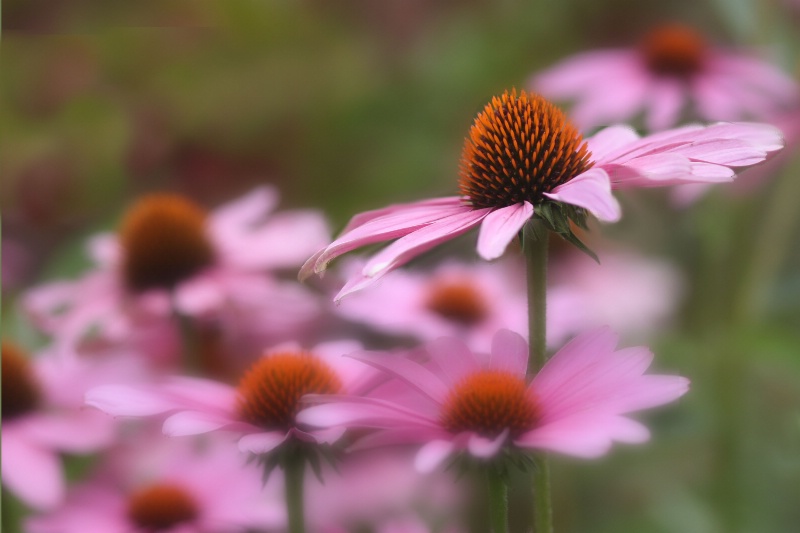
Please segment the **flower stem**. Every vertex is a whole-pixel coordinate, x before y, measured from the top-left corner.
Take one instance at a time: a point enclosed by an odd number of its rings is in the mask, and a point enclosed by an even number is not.
[[[285,486],[285,497],[287,509],[288,525],[288,533],[305,533],[304,506],[304,488],[305,462],[302,456],[295,455],[288,458],[284,464]]]
[[[528,377],[532,378],[544,365],[547,359],[546,348],[546,309],[548,230],[540,220],[532,219],[523,227],[523,245],[526,261],[528,308],[529,344]],[[536,533],[553,533],[553,524],[549,466],[547,456],[542,454],[536,458],[537,470],[534,478],[535,528]]]
[[[508,488],[506,482],[498,470],[490,465],[487,468],[487,474],[489,498],[489,508],[491,528],[492,533],[508,533]]]
[[[177,304],[177,298],[174,290],[171,295],[172,314],[179,331],[180,335],[185,368],[190,372],[195,372],[200,373],[202,369],[200,358],[200,353],[199,340],[191,318],[180,310]]]
[[[546,360],[546,296],[547,272],[548,231],[540,221],[533,219],[526,224],[523,229],[523,245],[526,261],[528,312],[529,344],[529,357],[527,370],[529,378],[535,375],[543,366]]]

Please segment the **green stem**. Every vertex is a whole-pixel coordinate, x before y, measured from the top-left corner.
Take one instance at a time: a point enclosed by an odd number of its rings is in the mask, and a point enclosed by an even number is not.
[[[506,482],[501,474],[491,465],[487,467],[487,474],[489,498],[489,508],[491,528],[493,533],[508,533],[508,488]]]
[[[302,457],[295,456],[287,459],[284,466],[285,482],[285,497],[286,501],[289,533],[305,533],[304,512],[304,487],[305,463]]]
[[[547,278],[547,257],[549,232],[540,221],[534,219],[528,222],[523,229],[523,245],[526,261],[529,343],[528,377],[532,377],[543,367],[546,360],[546,300]]]
[[[523,245],[526,261],[529,337],[529,349],[528,374],[530,378],[540,371],[547,359],[546,324],[547,258],[549,231],[540,220],[533,219],[523,227]],[[549,464],[546,455],[542,454],[536,458],[537,470],[534,478],[535,528],[536,533],[553,533],[553,523]]]
[[[185,368],[190,372],[200,373],[202,369],[202,365],[200,359],[200,348],[197,333],[190,317],[180,311],[177,305],[176,294],[174,290],[171,295],[172,313],[180,333]]]

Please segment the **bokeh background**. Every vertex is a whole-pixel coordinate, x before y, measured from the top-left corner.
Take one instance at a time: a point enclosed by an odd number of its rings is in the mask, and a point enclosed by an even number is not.
[[[800,79],[800,4],[791,0],[569,1],[467,0],[174,0],[119,2],[92,0],[7,0],[2,7],[2,199],[3,333],[40,343],[16,308],[17,295],[40,281],[75,276],[88,265],[82,245],[89,234],[115,226],[125,205],[134,197],[153,190],[177,190],[210,207],[266,182],[280,187],[283,207],[314,207],[324,210],[337,230],[353,213],[395,202],[454,193],[461,147],[469,124],[491,95],[511,87],[524,88],[531,74],[573,53],[596,47],[631,45],[652,24],[670,20],[693,24],[720,46],[754,47],[792,76]],[[692,377],[694,390],[679,405],[651,417],[656,438],[648,447],[617,450],[604,461],[588,463],[559,459],[554,464],[556,522],[559,533],[706,533],[727,532],[790,533],[800,528],[800,240],[800,162],[794,152],[773,168],[761,185],[733,195],[722,185],[689,207],[677,208],[664,190],[622,196],[625,218],[619,225],[601,228],[603,239],[674,262],[686,278],[686,292],[677,321],[652,341],[661,366]]]

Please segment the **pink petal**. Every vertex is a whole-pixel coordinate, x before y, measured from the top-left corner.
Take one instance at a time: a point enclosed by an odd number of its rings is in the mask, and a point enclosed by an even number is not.
[[[281,431],[268,432],[251,434],[241,437],[238,442],[239,450],[246,453],[263,454],[268,453],[287,440],[288,433]]]
[[[361,276],[351,278],[333,299],[337,302],[346,296],[373,284],[390,271],[404,264],[419,255],[443,242],[454,238],[464,233],[479,223],[492,209],[473,210],[465,206],[461,206],[456,213],[418,229],[393,243],[375,256],[364,266]]]
[[[355,353],[347,356],[390,374],[438,403],[443,403],[448,393],[448,389],[444,382],[436,375],[416,362],[401,356],[392,354],[374,355],[363,353]]]
[[[424,445],[418,452],[415,458],[414,466],[417,471],[423,473],[429,473],[436,469],[455,449],[455,445],[452,441],[434,440]]]
[[[121,253],[119,242],[116,236],[110,233],[104,233],[93,236],[89,241],[88,244],[89,255],[96,264],[106,267],[114,267],[118,264]]]
[[[210,214],[208,224],[215,241],[223,242],[229,238],[236,238],[242,233],[257,223],[274,209],[278,202],[279,195],[275,187],[261,186],[242,197],[217,208]]]
[[[593,168],[553,189],[552,193],[544,193],[544,195],[552,199],[585,208],[601,220],[611,222],[618,221],[621,217],[621,210],[618,203],[611,193],[611,187],[608,174],[600,168]]]
[[[473,456],[481,458],[489,458],[495,456],[503,446],[508,438],[509,430],[505,429],[501,434],[493,438],[488,438],[475,434],[470,435],[468,442],[468,450]]]
[[[475,371],[480,369],[480,363],[468,346],[460,339],[453,337],[441,337],[430,342],[426,346],[426,350],[431,356],[433,360],[442,372],[442,376],[446,381],[447,385],[451,386],[459,382],[465,376]]]
[[[479,255],[486,260],[492,260],[501,256],[512,239],[516,237],[524,224],[532,217],[534,209],[533,205],[526,201],[522,203],[494,210],[483,219],[478,237],[477,250]]]
[[[162,429],[164,434],[171,437],[204,434],[224,427],[239,420],[234,420],[211,413],[195,411],[181,411],[167,418],[164,422]]]
[[[529,354],[528,344],[522,336],[509,330],[502,329],[495,334],[492,341],[490,368],[499,370],[503,370],[519,376],[524,376],[526,372]]]
[[[628,146],[639,139],[639,136],[634,129],[626,125],[615,125],[603,129],[590,138],[586,140],[588,148],[591,153],[591,159],[594,161],[602,161],[610,154],[621,148]]]
[[[390,402],[374,398],[347,396],[326,395],[319,397],[320,400],[328,402],[306,408],[299,412],[296,418],[296,422],[322,428],[341,426],[379,427],[392,427],[396,426],[407,427],[411,425],[423,428],[439,428],[438,421],[434,418],[402,407]],[[308,395],[304,397],[310,401],[315,401],[315,395]]]
[[[60,462],[57,454],[50,450],[44,449],[30,442],[6,434],[10,431],[4,427],[2,438],[2,452],[0,456],[2,463],[2,480],[4,485],[25,503],[37,509],[44,510],[54,507],[63,500],[65,488]]]
[[[198,316],[220,308],[225,300],[226,296],[224,289],[216,279],[208,273],[202,273],[186,281],[178,286],[175,291],[176,305],[180,311],[191,316]]]
[[[114,416],[131,416],[135,417],[148,416],[164,413],[178,407],[176,403],[164,397],[153,391],[126,385],[106,385],[93,388],[88,391],[85,398],[86,404]]]
[[[650,91],[648,110],[645,117],[646,127],[651,131],[660,131],[673,125],[678,121],[680,114],[682,108],[687,99],[686,91],[681,83],[676,80],[670,79],[663,79],[651,86]]]
[[[628,71],[631,65],[637,62],[636,54],[626,50],[599,50],[577,54],[542,72],[533,78],[531,84],[533,90],[550,98],[563,99],[569,99],[585,93],[596,87],[597,80],[604,80],[614,76],[609,72]]]
[[[341,232],[341,236],[349,232],[357,227],[361,226],[370,221],[400,211],[405,211],[410,204],[393,204],[386,207],[361,213],[354,215],[343,230]],[[413,205],[420,207],[452,206],[453,202],[453,197],[445,197],[441,198],[435,198],[414,202]]]
[[[58,450],[73,453],[89,453],[111,444],[115,435],[115,428],[112,420],[108,416],[93,410],[86,409],[72,411],[65,413],[43,413],[35,415],[26,425],[26,433],[32,440],[36,440],[40,444]]]
[[[366,245],[402,237],[438,220],[463,211],[465,207],[459,197],[441,198],[442,201],[434,204],[425,201],[397,206],[387,214],[373,218],[343,234],[327,247],[310,258],[301,268],[299,276],[301,280],[306,278],[325,269],[328,263],[340,255]]]

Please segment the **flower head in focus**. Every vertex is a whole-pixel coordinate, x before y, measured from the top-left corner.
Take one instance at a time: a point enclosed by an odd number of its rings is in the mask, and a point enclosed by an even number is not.
[[[426,347],[432,361],[427,364],[381,354],[361,354],[352,356],[394,377],[416,393],[412,396],[362,398],[344,395],[312,399],[321,402],[302,411],[299,420],[320,427],[354,427],[379,428],[378,432],[363,439],[370,444],[422,443],[415,460],[418,471],[430,471],[454,454],[461,452],[486,460],[497,457],[503,450],[540,449],[586,458],[596,457],[607,453],[613,441],[634,443],[645,442],[650,432],[641,424],[626,416],[633,412],[671,402],[688,391],[688,380],[678,376],[644,374],[653,359],[650,350],[641,347],[616,350],[617,337],[605,329],[578,336],[554,355],[530,383],[526,383],[527,344],[519,335],[501,329],[495,336],[490,356],[475,354],[457,339],[442,337]]]
[[[554,100],[575,100],[571,116],[581,130],[588,131],[599,126],[629,121],[642,111],[648,131],[659,131],[674,126],[687,116],[692,120],[719,121],[764,120],[797,100],[800,94],[797,84],[778,68],[749,54],[710,46],[702,35],[690,27],[676,24],[667,24],[652,29],[635,48],[599,50],[581,53],[533,77],[530,86],[534,90]]]
[[[621,215],[619,205],[611,192],[612,188],[661,186],[700,182],[713,183],[733,180],[735,173],[731,168],[754,165],[766,159],[767,154],[782,147],[781,133],[771,126],[756,124],[716,124],[708,126],[693,125],[641,138],[628,126],[609,127],[586,141],[560,110],[538,95],[513,91],[494,98],[475,119],[464,145],[459,184],[461,195],[396,205],[356,215],[335,241],[312,256],[303,266],[299,274],[300,280],[321,273],[334,258],[363,246],[390,240],[397,240],[369,260],[358,274],[350,278],[335,299],[371,285],[388,272],[406,263],[418,255],[479,225],[477,253],[487,261],[500,257],[529,219],[537,217],[562,236],[575,242],[569,221],[584,226],[586,210],[602,221],[617,221]]]

